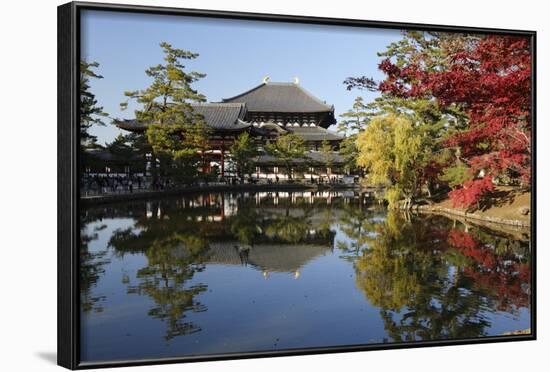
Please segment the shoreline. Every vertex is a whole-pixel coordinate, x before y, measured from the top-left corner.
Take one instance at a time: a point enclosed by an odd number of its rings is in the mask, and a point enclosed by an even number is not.
[[[329,191],[352,190],[365,191],[364,188],[358,188],[357,185],[328,185],[306,184],[295,183],[297,184],[245,184],[192,186],[166,190],[136,191],[132,193],[127,192],[80,197],[80,203],[84,206],[89,206],[130,201],[154,199],[201,193],[220,192],[252,192],[271,191],[275,192],[304,191]],[[524,220],[505,218],[468,212],[462,209],[445,207],[440,205],[418,205],[412,208],[411,212],[425,214],[435,214],[444,216],[453,219],[459,218],[459,219],[482,225],[492,226],[514,227],[520,230],[530,229],[531,225],[530,219]]]
[[[525,221],[514,219],[509,219],[492,216],[485,216],[474,213],[467,212],[463,210],[443,207],[439,206],[421,205],[413,209],[413,211],[428,214],[437,214],[452,218],[460,217],[461,219],[480,222],[488,224],[505,225],[522,229],[529,228],[531,227],[530,219]]]
[[[442,215],[452,219],[460,218],[460,219],[474,223],[490,226],[513,227],[517,230],[525,230],[530,229],[532,222],[532,217],[531,213],[533,208],[530,190],[507,186],[498,186],[488,196],[481,205],[478,205],[477,209],[470,211],[468,209],[455,207],[450,199],[448,195],[439,201],[426,204],[413,206],[412,211],[417,213],[434,214]]]

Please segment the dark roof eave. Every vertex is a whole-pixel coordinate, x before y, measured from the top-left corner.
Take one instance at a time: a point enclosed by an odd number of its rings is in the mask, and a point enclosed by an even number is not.
[[[146,131],[146,126],[138,126],[119,124],[115,124],[117,128],[124,130],[137,133],[141,133]]]

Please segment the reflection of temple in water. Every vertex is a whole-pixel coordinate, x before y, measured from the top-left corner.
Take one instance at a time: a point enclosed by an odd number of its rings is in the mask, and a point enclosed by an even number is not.
[[[284,191],[278,192],[274,191],[233,193],[211,193],[188,195],[160,200],[153,200],[99,205],[92,208],[84,208],[81,212],[81,218],[83,222],[99,219],[120,218],[134,218],[138,220],[162,220],[168,218],[174,218],[182,211],[188,213],[185,217],[187,221],[206,222],[220,222],[229,217],[237,215],[242,207],[241,201],[246,200],[251,202],[248,207],[254,206],[263,209],[275,210],[281,207],[299,205],[298,209],[309,206],[329,206],[337,202],[348,204],[357,202],[364,205],[370,203],[367,199],[371,196],[367,192],[359,195],[350,190],[344,191],[311,191]],[[339,213],[337,208],[334,213]]]
[[[193,210],[203,210],[208,212],[201,215],[188,216],[189,220],[212,222],[218,222],[222,221],[227,217],[233,216],[239,214],[239,200],[243,200],[252,199],[256,207],[275,209],[281,208],[285,205],[316,205],[317,203],[331,205],[334,201],[339,200],[348,203],[356,197],[353,191],[294,191],[290,192],[286,191],[270,191],[251,193],[246,192],[233,194],[231,193],[207,194],[187,195],[182,198],[174,199],[171,207],[176,206],[176,209]],[[162,207],[159,203],[147,202],[145,215],[147,219],[154,218],[160,218],[162,214]]]
[[[251,266],[263,272],[264,277],[273,272],[293,274],[297,279],[300,275],[300,269],[313,260],[324,255],[332,250],[332,243],[327,242],[327,245],[307,244],[300,243],[296,244],[272,244],[268,243],[255,245],[252,247],[241,247],[238,242],[219,242],[217,243],[210,243],[210,249],[208,263],[214,264]],[[328,239],[333,241],[333,236]]]
[[[330,219],[344,212],[337,210],[328,214],[315,212],[318,208],[310,209],[302,204],[316,204],[325,205],[333,198],[342,198],[341,193],[308,192],[276,192],[209,194],[187,196],[173,200],[171,205],[152,202],[147,204],[146,220],[162,219],[164,227],[168,222],[178,229],[193,228],[188,222],[199,223],[202,233],[208,235],[208,251],[204,253],[202,264],[247,266],[262,272],[264,277],[268,277],[270,273],[287,273],[300,278],[300,270],[310,262],[332,251],[335,243],[335,232],[330,229]],[[190,253],[183,245],[170,252],[173,259],[182,259]],[[236,237],[232,227],[245,233],[244,241]],[[165,213],[168,219],[161,218]],[[250,201],[243,204],[243,200]]]

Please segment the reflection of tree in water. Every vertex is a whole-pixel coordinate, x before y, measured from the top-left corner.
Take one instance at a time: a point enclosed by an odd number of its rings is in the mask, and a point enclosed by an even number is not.
[[[355,267],[357,285],[372,304],[379,307],[389,336],[395,341],[406,340],[472,337],[483,335],[491,324],[484,314],[494,308],[511,312],[529,305],[530,255],[528,241],[477,228],[454,228],[448,219],[440,217],[404,217],[352,201],[345,203],[334,198],[330,205],[324,200],[305,200],[280,197],[277,203],[267,197],[259,202],[247,196],[219,195],[213,197],[201,196],[102,208],[98,213],[114,218],[131,216],[135,221],[133,228],[114,231],[109,243],[115,254],[143,254],[148,262],[137,274],[137,281],[128,285],[128,292],[145,296],[153,300],[148,315],[167,324],[166,339],[199,331],[201,326],[190,320],[190,312],[206,310],[206,305],[197,300],[207,287],[193,279],[195,274],[204,270],[206,263],[218,262],[213,259],[217,251],[213,248],[225,244],[231,249],[231,257],[221,257],[219,262],[229,262],[236,255],[232,248],[236,247],[242,262],[247,262],[249,253],[252,264],[258,267],[279,268],[298,267],[325,248],[334,245],[335,225],[350,239],[337,243]],[[91,295],[91,288],[101,275],[104,256],[88,253],[87,242],[95,237],[83,234],[81,283],[83,303],[95,303],[101,299]]]
[[[196,300],[195,296],[207,289],[206,285],[199,284],[187,286],[187,282],[192,278],[195,273],[204,270],[203,263],[207,256],[208,244],[204,239],[197,237],[175,233],[167,238],[155,240],[145,253],[148,261],[147,266],[137,271],[138,285],[129,287],[129,293],[135,293],[148,295],[154,300],[155,305],[149,312],[150,316],[167,322],[168,328],[165,338],[168,340],[176,336],[188,334],[200,331],[200,327],[192,322],[185,322],[185,313],[189,311],[198,312],[207,310],[205,306]]]
[[[105,299],[105,295],[93,295],[93,290],[101,276],[105,271],[104,266],[110,262],[105,257],[108,250],[103,250],[95,252],[90,252],[90,243],[98,238],[98,234],[94,232],[91,234],[87,233],[87,224],[82,220],[82,228],[80,233],[79,268],[79,278],[80,298],[81,310],[85,312],[93,311],[100,312],[104,310],[100,303]]]
[[[288,243],[297,243],[318,240],[330,241],[335,233],[331,229],[334,220],[333,211],[329,208],[318,210],[313,206],[300,201],[293,203],[282,201],[277,207],[263,208],[256,206],[249,201],[241,200],[238,209],[238,213],[228,219],[231,233],[242,245],[252,247],[259,241],[265,242],[269,241],[283,244]]]
[[[255,209],[249,207],[245,208],[239,209],[239,213],[230,219],[230,231],[241,244],[248,247],[253,246],[259,235],[263,233],[264,229],[262,215]]]
[[[266,228],[266,236],[277,238],[288,243],[297,243],[306,239],[309,234],[311,224],[310,220],[311,214],[311,209],[305,209],[303,215],[294,215],[290,214],[290,209],[287,207],[284,215],[275,216],[270,220],[268,225]]]
[[[137,272],[138,284],[129,286],[128,292],[148,296],[154,301],[154,305],[149,312],[149,316],[168,322],[167,339],[182,335],[200,331],[200,325],[184,321],[188,312],[206,311],[206,305],[197,301],[196,297],[207,289],[204,284],[188,285],[195,273],[203,271],[211,253],[209,242],[238,241],[242,247],[237,247],[240,253],[247,254],[246,249],[253,249],[256,243],[282,243],[315,242],[321,239],[319,229],[311,229],[311,208],[294,208],[283,203],[279,206],[268,208],[260,208],[254,205],[254,200],[247,198],[234,198],[238,204],[237,213],[216,220],[211,217],[221,215],[220,203],[211,206],[196,202],[197,207],[190,207],[189,201],[173,203],[163,201],[147,206],[153,213],[142,213],[132,228],[115,230],[108,244],[115,248],[115,254],[122,256],[129,253],[144,254],[148,264]]]
[[[338,221],[337,210],[340,209],[342,204],[340,200],[335,200],[334,202],[320,210],[315,210],[315,214],[319,215],[318,233],[322,238],[333,240],[332,237],[335,235],[334,226]],[[331,243],[334,245],[334,242]]]
[[[342,211],[345,213],[339,218],[338,223],[342,232],[349,238],[349,242],[343,241],[338,241],[337,245],[340,250],[358,255],[362,249],[366,248],[368,244],[372,239],[372,235],[376,225],[380,222],[379,218],[383,215],[380,210],[372,206],[366,207],[360,204],[342,204]]]
[[[487,234],[481,230],[465,231],[455,228],[450,230],[448,237],[448,243],[467,260],[467,264],[463,268],[464,275],[472,280],[472,286],[477,289],[485,291],[494,299],[498,310],[514,313],[520,308],[528,308],[530,303],[530,283],[531,271],[529,243],[518,240],[514,240],[495,234]]]
[[[147,265],[138,270],[136,277],[138,281],[137,285],[129,285],[128,292],[148,296],[154,301],[154,305],[147,313],[152,317],[166,322],[168,328],[164,339],[170,340],[175,337],[200,331],[200,326],[192,322],[185,321],[186,313],[190,311],[197,312],[206,311],[206,306],[196,300],[195,296],[207,290],[207,286],[202,284],[190,285],[188,283],[196,273],[204,270],[204,262],[208,256],[208,242],[204,238],[188,233],[173,232],[167,233],[157,229],[160,225],[153,218],[149,224],[145,221],[141,221],[140,225],[143,230],[137,231],[131,229],[115,231],[109,243],[119,254],[143,252],[147,259]]]
[[[523,281],[520,268],[526,268],[512,252],[501,256],[484,244],[476,245],[476,252],[468,250],[474,247],[463,243],[454,244],[453,231],[449,232],[448,220],[441,218],[432,218],[426,221],[407,221],[395,212],[390,212],[386,220],[375,228],[376,236],[371,238],[355,263],[357,285],[373,305],[380,307],[386,330],[393,341],[404,341],[475,337],[482,336],[490,323],[483,313],[502,302],[501,293],[492,289],[495,285],[505,294],[505,298],[516,297],[517,288],[525,288],[529,281]],[[516,269],[502,270],[511,260],[517,263]],[[519,287],[515,286],[513,277],[517,277]],[[489,285],[489,280],[496,280],[498,284]],[[466,233],[462,232],[461,237],[463,242]],[[471,259],[472,255],[478,255],[477,259]],[[467,247],[448,249],[450,247]]]

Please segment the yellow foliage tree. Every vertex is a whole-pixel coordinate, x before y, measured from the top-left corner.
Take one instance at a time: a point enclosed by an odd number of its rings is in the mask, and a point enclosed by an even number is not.
[[[359,152],[357,160],[357,164],[368,172],[369,181],[374,184],[381,184],[387,187],[386,197],[391,207],[397,207],[400,200],[404,199],[404,208],[410,208],[413,198],[419,193],[424,168],[431,152],[429,139],[423,133],[423,129],[415,125],[404,115],[389,114],[373,118],[366,129],[358,135],[356,144]]]

